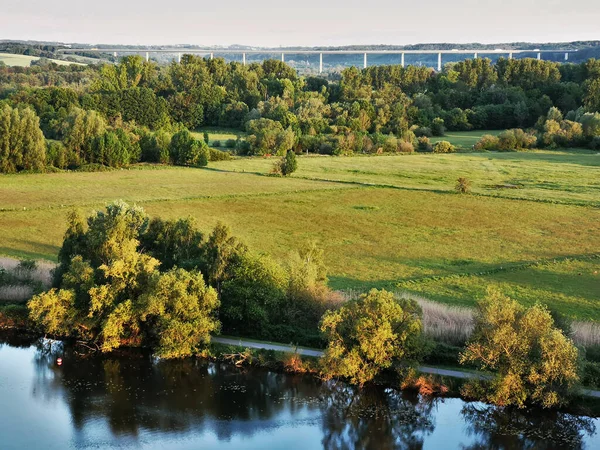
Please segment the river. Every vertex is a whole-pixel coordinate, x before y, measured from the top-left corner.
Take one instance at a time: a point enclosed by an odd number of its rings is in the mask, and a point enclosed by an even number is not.
[[[516,411],[450,398],[429,400],[381,387],[359,389],[340,382],[323,382],[312,377],[238,368],[194,359],[179,361],[159,361],[137,352],[107,356],[80,356],[74,349],[63,344],[39,339],[16,338],[0,334],[0,449],[219,449],[336,449],[541,449],[574,448],[600,449],[599,420],[555,411]],[[62,365],[56,364],[59,357],[63,359]]]

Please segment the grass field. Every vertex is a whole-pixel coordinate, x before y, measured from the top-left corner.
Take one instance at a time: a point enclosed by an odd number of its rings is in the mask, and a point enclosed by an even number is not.
[[[225,142],[230,139],[236,140],[238,138],[245,138],[246,133],[242,131],[227,128],[213,127],[203,127],[191,133],[195,138],[200,140],[204,140],[203,133],[206,132],[209,134],[209,145],[212,147],[215,141],[220,141],[221,145],[221,149],[225,149]]]
[[[479,130],[477,131],[449,131],[445,133],[445,136],[441,137],[433,137],[429,139],[433,143],[444,140],[449,142],[455,146],[460,148],[471,149],[474,144],[484,135],[488,134],[493,136],[500,134],[503,130]]]
[[[0,62],[4,62],[8,66],[14,66],[29,67],[32,61],[36,61],[40,59],[39,57],[35,57],[26,55],[21,55],[6,53],[0,53]],[[53,59],[48,60],[60,65],[81,64],[72,62]]]
[[[221,220],[256,251],[265,251],[282,260],[305,240],[317,238],[326,251],[331,286],[337,289],[395,288],[399,281],[436,276],[438,280],[422,280],[402,288],[450,304],[473,305],[488,284],[495,284],[528,303],[540,298],[574,317],[600,320],[598,263],[586,260],[528,267],[510,271],[496,272],[498,268],[568,256],[577,258],[600,251],[599,166],[600,156],[581,153],[536,152],[532,153],[490,154],[418,155],[363,158],[300,157],[297,177],[283,178],[265,176],[273,160],[244,159],[211,163],[209,169],[167,168],[122,170],[98,173],[68,173],[0,176],[0,245],[0,255],[55,259],[65,228],[66,215],[73,206],[87,212],[117,198],[142,204],[149,214],[170,218],[192,215],[206,232]],[[488,185],[507,182],[517,177],[528,180],[520,190],[502,190],[502,195],[545,200],[541,202],[492,197],[499,192]],[[473,179],[474,189],[484,195],[460,195],[452,192],[456,177],[465,175]],[[555,204],[551,201],[582,204]]]
[[[453,191],[458,177],[467,177],[472,183],[472,193],[484,195],[600,206],[600,153],[581,151],[547,151],[498,153],[494,152],[441,155],[435,154],[412,154],[389,156],[357,157],[316,157],[302,158],[298,170],[293,176],[315,179],[325,179],[345,182],[375,184],[401,188],[436,191]],[[211,167],[227,171],[252,171],[258,173],[268,173],[273,163],[270,159],[257,158],[213,163]]]

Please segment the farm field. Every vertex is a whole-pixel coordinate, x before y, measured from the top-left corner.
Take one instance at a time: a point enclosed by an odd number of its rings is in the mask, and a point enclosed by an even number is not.
[[[0,53],[0,62],[4,62],[8,66],[14,66],[29,67],[32,61],[36,61],[40,59],[39,57],[25,55],[5,53]],[[81,65],[81,63],[76,63],[62,60],[50,59],[49,61],[53,62],[60,65],[64,65],[77,64]]]
[[[584,258],[600,250],[599,156],[586,153],[537,152],[501,154],[412,155],[368,158],[299,157],[299,171],[290,179],[265,176],[274,160],[246,159],[210,163],[208,169],[145,167],[97,173],[62,173],[0,176],[0,255],[55,260],[63,236],[68,212],[75,207],[86,213],[116,199],[142,204],[150,215],[171,218],[193,216],[202,230],[209,231],[219,220],[225,223],[255,251],[270,253],[278,259],[286,259],[288,251],[317,235],[325,250],[332,288],[366,290],[372,287],[395,288],[400,281],[417,280],[403,288],[449,304],[473,305],[491,283],[529,303],[541,299],[573,317],[600,320],[598,260]],[[496,190],[479,184],[505,183],[517,175],[531,180],[517,193],[543,202],[494,197]],[[459,195],[452,192],[456,177],[467,175],[483,195]],[[486,274],[505,267],[572,256],[573,262],[562,262]],[[553,182],[551,190],[535,177]],[[584,205],[555,204],[551,201],[574,202]],[[517,190],[502,191],[507,196]]]

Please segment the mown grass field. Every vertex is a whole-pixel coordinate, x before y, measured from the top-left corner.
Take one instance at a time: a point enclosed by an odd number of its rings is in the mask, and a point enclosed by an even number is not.
[[[410,155],[354,158],[299,157],[299,171],[290,178],[265,177],[274,160],[244,159],[211,163],[208,169],[176,168],[143,168],[97,173],[68,173],[0,176],[0,235],[0,255],[55,259],[64,231],[68,211],[75,206],[85,213],[117,198],[142,204],[149,214],[170,218],[192,215],[205,232],[221,221],[225,223],[254,250],[267,252],[281,260],[306,240],[317,239],[325,249],[332,288],[342,289],[396,288],[397,282],[434,276],[440,278],[412,284],[409,290],[446,303],[472,305],[489,284],[495,284],[525,302],[547,301],[573,317],[600,320],[600,276],[595,262],[561,263],[543,271],[543,266],[483,275],[498,268],[568,256],[577,258],[600,252],[599,155],[584,153],[535,152],[503,154]],[[460,195],[452,192],[458,176],[471,177],[476,195]],[[518,178],[525,181],[521,189],[499,189],[489,186]],[[535,201],[493,197],[500,194],[544,200]],[[467,275],[460,278],[448,278],[456,274]]]
[[[230,139],[237,140],[238,137],[242,139],[246,137],[246,133],[242,131],[227,128],[215,127],[203,127],[191,133],[195,138],[200,140],[204,140],[204,132],[207,132],[209,135],[209,146],[214,146],[215,141],[220,141],[221,149],[225,149],[225,142]]]
[[[0,53],[0,62],[4,62],[8,66],[14,66],[29,67],[32,61],[36,61],[40,59],[39,57],[6,53]],[[48,60],[60,65],[80,64],[82,63],[74,63],[72,62],[53,59]]]
[[[600,153],[574,150],[561,152],[555,151],[463,153],[457,154],[412,154],[388,156],[354,157],[314,157],[302,158],[298,170],[292,177],[299,177],[388,186],[398,188],[446,192],[453,191],[458,177],[466,177],[472,182],[472,193],[483,195],[600,206]],[[273,164],[272,159],[257,158],[213,163],[211,167],[226,171],[251,171],[264,174],[269,172]]]
[[[449,142],[455,146],[460,148],[471,149],[474,144],[484,135],[499,135],[503,130],[478,130],[476,131],[449,131],[445,133],[445,136],[441,137],[433,137],[429,139],[433,143],[444,140]]]

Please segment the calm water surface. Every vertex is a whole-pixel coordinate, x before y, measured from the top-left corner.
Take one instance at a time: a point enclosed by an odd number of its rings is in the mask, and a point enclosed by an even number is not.
[[[259,370],[237,370],[231,367],[191,360],[172,362],[159,362],[140,355],[79,357],[72,349],[56,343],[9,338],[0,334],[0,449],[99,449],[128,448],[151,449],[356,449],[540,449],[577,448],[600,449],[599,420],[562,413],[519,412],[503,410],[478,403],[467,403],[457,399],[440,399],[427,401],[388,389],[371,388],[360,391],[341,383],[323,383],[308,377],[286,375]],[[65,361],[58,367],[56,360],[60,355]]]

